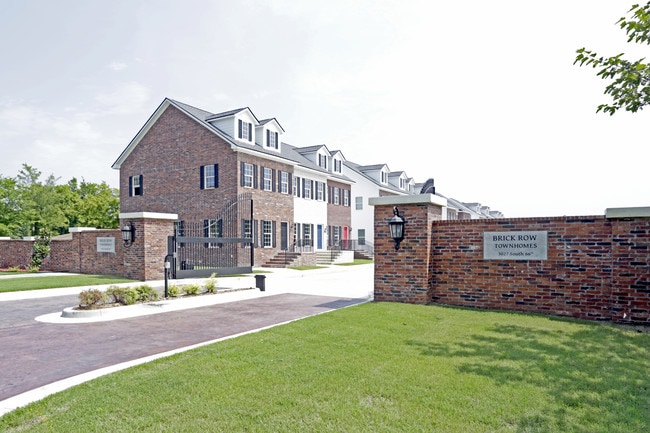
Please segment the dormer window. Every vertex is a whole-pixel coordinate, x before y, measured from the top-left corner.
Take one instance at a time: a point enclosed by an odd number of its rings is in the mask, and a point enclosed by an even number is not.
[[[238,121],[238,138],[244,140],[246,140],[250,142],[252,141],[252,124],[248,122],[245,122],[240,119]]]
[[[318,154],[318,164],[321,168],[326,169],[327,169],[327,162],[328,158],[326,155]]]
[[[402,178],[400,178],[399,181],[399,185],[400,189],[404,190],[405,188],[405,180]]]
[[[279,145],[279,139],[278,134],[279,133],[268,130],[266,130],[266,138],[267,136],[266,144],[268,148],[278,149]]]
[[[382,184],[386,184],[387,182],[387,174],[383,169],[381,172],[381,182]]]

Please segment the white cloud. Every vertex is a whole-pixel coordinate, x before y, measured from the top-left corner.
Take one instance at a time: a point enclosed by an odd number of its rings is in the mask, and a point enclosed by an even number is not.
[[[121,71],[127,68],[129,66],[128,65],[122,62],[116,62],[118,61],[114,62],[113,62],[108,65],[108,68],[114,71]]]

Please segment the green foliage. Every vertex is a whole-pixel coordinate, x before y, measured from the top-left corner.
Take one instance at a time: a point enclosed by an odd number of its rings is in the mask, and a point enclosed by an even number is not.
[[[49,230],[45,229],[42,229],[41,232],[34,243],[32,249],[32,254],[31,258],[30,265],[31,270],[38,271],[44,259],[49,255],[50,251],[50,243],[51,239],[49,234]]]
[[[606,86],[604,93],[612,98],[613,104],[599,104],[597,112],[603,111],[612,115],[621,108],[631,112],[636,112],[650,104],[650,63],[646,63],[644,58],[634,61],[625,60],[623,53],[610,57],[602,56],[595,52],[584,48],[578,49],[574,64],[584,65],[599,69],[596,75],[603,79],[612,80],[610,84]],[[650,1],[644,5],[635,4],[629,11],[631,18],[622,17],[616,22],[625,31],[628,37],[627,42],[650,44]]]
[[[106,293],[114,303],[118,303],[124,305],[131,305],[137,302],[139,296],[138,292],[135,288],[127,287],[122,287],[112,286],[107,289]]]
[[[212,273],[209,279],[207,279],[204,285],[204,287],[208,293],[215,293],[216,291],[216,283],[217,285],[216,277],[217,273]]]
[[[197,295],[199,292],[201,288],[199,285],[195,284],[187,284],[182,287],[183,291],[186,295]]]
[[[104,292],[100,290],[96,289],[89,289],[83,291],[79,293],[79,306],[83,308],[84,307],[90,307],[98,305],[105,303],[109,296]]]
[[[143,302],[154,301],[158,299],[158,294],[153,288],[145,284],[135,287],[135,290],[137,294],[137,302]]]
[[[180,290],[178,286],[174,284],[169,284],[168,287],[168,295],[171,297],[176,297],[180,294]]]
[[[76,178],[71,179],[67,184],[57,185],[58,179],[51,175],[42,182],[40,170],[23,163],[23,168],[14,179],[0,176],[0,236],[10,236],[16,238],[24,236],[38,236],[43,229],[54,235],[67,233],[69,227],[78,226],[102,228],[117,228],[119,224],[119,190],[109,187],[104,181],[100,184],[90,183],[84,181],[78,182]]]

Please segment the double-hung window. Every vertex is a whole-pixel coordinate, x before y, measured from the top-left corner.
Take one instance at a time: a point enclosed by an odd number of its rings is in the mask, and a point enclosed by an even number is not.
[[[272,169],[264,167],[263,170],[263,189],[267,191],[271,191],[272,189]]]
[[[278,140],[278,133],[273,131],[267,130],[267,147],[275,149],[278,149],[279,145]]]
[[[322,182],[316,182],[316,200],[320,201],[324,201],[324,188],[325,184]]]
[[[212,165],[200,166],[200,188],[202,189],[217,188],[218,186],[218,164]]]
[[[252,124],[248,122],[244,122],[243,120],[239,119],[238,122],[238,138],[243,140],[252,141]]]
[[[253,164],[244,163],[243,166],[243,186],[246,187],[253,187]]]
[[[340,203],[340,189],[336,187],[334,187],[333,190],[333,202],[335,205],[339,205]]]
[[[267,247],[272,247],[272,225],[273,227],[272,221],[263,220],[262,222],[262,226],[263,242],[262,246],[266,248]]]
[[[358,210],[362,210],[363,208],[363,198],[362,196],[359,196],[355,197],[355,209]]]
[[[350,205],[349,201],[349,197],[350,191],[346,189],[344,190],[343,191],[343,205],[347,207],[348,206]]]
[[[289,173],[287,172],[282,171],[281,173],[280,171],[280,192],[284,194],[288,194],[289,182]]]
[[[142,174],[137,176],[129,176],[129,196],[143,196],[143,178]]]
[[[308,179],[302,179],[304,180],[303,191],[303,197],[306,198],[310,199],[312,198],[311,185],[311,181]]]

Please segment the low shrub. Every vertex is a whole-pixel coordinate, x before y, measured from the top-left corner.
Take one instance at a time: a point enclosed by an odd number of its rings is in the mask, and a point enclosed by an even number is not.
[[[216,283],[217,285],[216,277],[216,273],[212,273],[209,279],[207,279],[204,285],[205,290],[209,293],[215,293],[216,291]]]
[[[137,294],[137,301],[142,302],[154,301],[158,299],[158,293],[153,288],[145,284],[135,287],[135,290]]]
[[[129,305],[133,304],[137,301],[139,296],[137,290],[134,288],[130,288],[128,287],[124,288],[112,286],[107,289],[107,295],[116,303],[124,305]]]
[[[22,269],[18,266],[13,266],[8,268],[8,272],[20,272],[21,270]]]
[[[180,290],[178,286],[174,284],[170,284],[168,287],[168,295],[171,297],[176,297],[180,294]]]
[[[187,295],[197,295],[201,289],[199,285],[195,284],[189,284],[183,286],[183,292]]]
[[[108,295],[100,290],[96,289],[89,289],[83,291],[79,293],[79,306],[83,308],[87,308],[105,303],[108,298]]]

